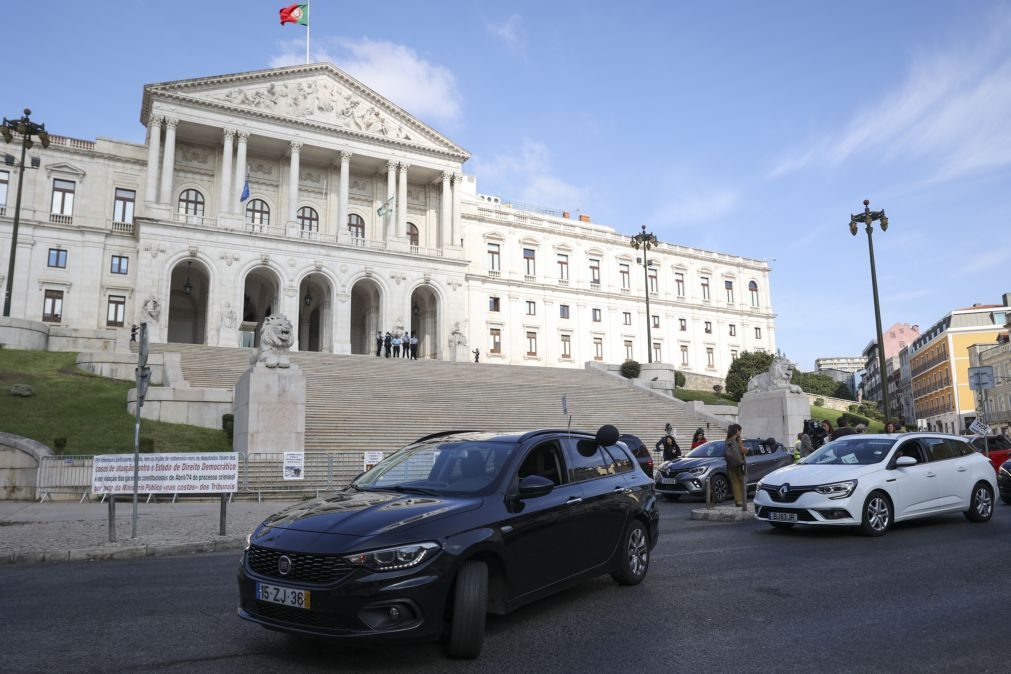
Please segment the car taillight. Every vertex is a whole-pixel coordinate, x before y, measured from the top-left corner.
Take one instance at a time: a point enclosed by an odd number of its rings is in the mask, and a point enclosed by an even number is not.
[[[654,465],[653,458],[649,458],[646,465],[652,472]]]

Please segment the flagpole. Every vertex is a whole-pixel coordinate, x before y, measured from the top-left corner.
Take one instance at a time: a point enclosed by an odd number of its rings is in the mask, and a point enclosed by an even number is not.
[[[310,4],[310,0],[307,0],[306,6],[307,12],[309,16],[309,22],[307,22],[306,27],[307,32],[306,35],[306,64],[308,65],[310,62],[310,28],[312,17],[311,9]]]

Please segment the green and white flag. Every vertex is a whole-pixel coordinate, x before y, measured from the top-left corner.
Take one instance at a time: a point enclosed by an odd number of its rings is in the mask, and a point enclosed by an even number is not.
[[[377,215],[381,217],[391,213],[393,210],[392,204],[396,198],[392,197],[383,203],[377,211]]]

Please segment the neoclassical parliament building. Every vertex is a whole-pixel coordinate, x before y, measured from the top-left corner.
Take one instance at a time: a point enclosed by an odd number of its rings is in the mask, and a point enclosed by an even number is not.
[[[479,192],[476,177],[463,171],[469,152],[331,64],[321,63],[146,85],[139,115],[148,132],[146,145],[108,139],[80,140],[53,134],[47,150],[37,144],[28,152],[39,168],[25,170],[11,316],[89,335],[125,334],[134,323],[147,322],[151,341],[233,346],[252,345],[264,316],[282,312],[292,321],[297,349],[349,354],[374,353],[376,332],[416,332],[420,357],[448,359],[479,348],[482,362],[581,367],[587,361],[658,360],[692,373],[722,377],[738,352],[775,349],[776,339],[767,262],[662,242],[648,253],[649,266],[629,243],[639,223],[620,223],[620,229],[592,222],[588,216],[527,206]],[[17,186],[19,138],[0,150],[0,278],[8,272]]]

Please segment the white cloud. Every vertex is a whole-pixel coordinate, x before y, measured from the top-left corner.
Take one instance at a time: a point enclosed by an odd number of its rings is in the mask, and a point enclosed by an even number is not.
[[[448,68],[431,63],[409,47],[387,41],[374,41],[367,38],[356,40],[338,38],[313,41],[312,62],[329,61],[417,117],[439,123],[456,123],[461,116],[463,99],[457,87],[455,76]],[[272,68],[304,63],[304,40],[293,40],[281,44],[279,52],[269,61]]]
[[[522,40],[520,30],[521,19],[519,15],[514,14],[501,23],[486,23],[486,27],[487,31],[500,40],[512,49],[518,49],[522,48]]]
[[[985,34],[969,44],[952,44],[936,54],[922,56],[914,62],[904,82],[855,115],[846,127],[785,156],[773,167],[769,176],[777,177],[812,166],[835,166],[850,162],[881,160],[886,162],[905,161],[932,168],[920,177],[925,182],[939,182],[1011,165],[1011,60],[1011,44],[1005,38],[1011,27],[1011,12],[1003,11],[995,15]]]
[[[588,195],[588,190],[564,181],[553,174],[548,146],[524,137],[519,147],[514,150],[496,155],[487,160],[477,156],[473,160],[473,172],[479,176],[483,184],[489,184],[504,192],[506,198],[558,209],[570,210],[582,208]]]

